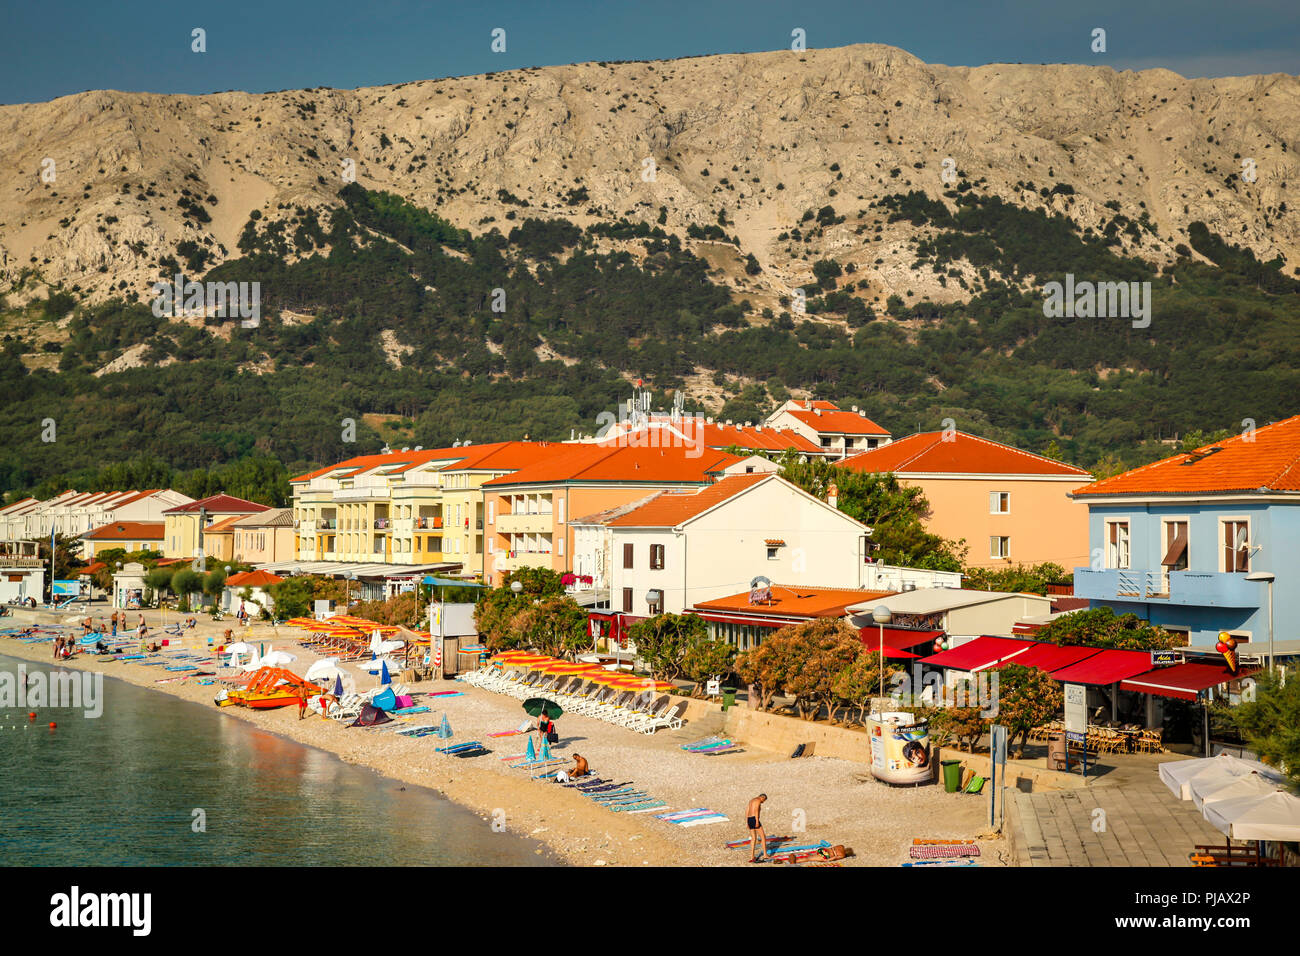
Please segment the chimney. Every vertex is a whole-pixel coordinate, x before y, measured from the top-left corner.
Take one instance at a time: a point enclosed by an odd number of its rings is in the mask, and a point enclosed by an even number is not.
[[[821,409],[814,406],[812,410],[814,415],[819,416],[821,415]]]
[[[835,483],[831,483],[827,491],[827,503],[833,508],[838,509],[838,489]]]

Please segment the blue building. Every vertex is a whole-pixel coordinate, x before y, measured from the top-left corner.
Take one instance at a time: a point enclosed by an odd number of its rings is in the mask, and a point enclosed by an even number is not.
[[[1075,597],[1090,599],[1091,607],[1110,606],[1117,613],[1133,613],[1171,631],[1183,633],[1190,647],[1212,650],[1222,630],[1237,637],[1242,655],[1267,658],[1270,635],[1270,587],[1264,579],[1272,574],[1272,629],[1278,658],[1300,655],[1300,415],[1279,422],[1097,482],[1072,494],[1088,504],[1091,567],[1075,569]]]

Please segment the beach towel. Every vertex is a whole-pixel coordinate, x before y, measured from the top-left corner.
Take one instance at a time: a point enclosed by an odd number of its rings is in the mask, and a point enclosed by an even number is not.
[[[975,845],[965,845],[917,846],[909,846],[909,855],[912,859],[920,860],[966,857],[977,857],[981,855],[979,847]]]

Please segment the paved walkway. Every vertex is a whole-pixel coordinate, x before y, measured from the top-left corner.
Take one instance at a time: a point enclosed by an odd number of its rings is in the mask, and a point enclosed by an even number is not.
[[[1007,824],[1017,866],[1190,866],[1188,855],[1195,844],[1225,843],[1225,837],[1206,822],[1191,801],[1180,801],[1158,781],[1030,794],[1008,789]]]

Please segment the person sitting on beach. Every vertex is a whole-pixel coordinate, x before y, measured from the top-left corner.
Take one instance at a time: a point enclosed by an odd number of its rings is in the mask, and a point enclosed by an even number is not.
[[[63,637],[56,637],[53,648],[53,656],[56,660],[61,654],[63,643]]]
[[[194,628],[197,623],[196,619],[192,616],[186,619],[185,624],[186,629]]]
[[[102,637],[96,644],[96,652],[102,655],[108,653],[108,649]]]
[[[588,775],[590,771],[586,759],[579,754],[574,753],[573,756],[575,763],[574,767],[569,772],[570,779],[582,777]]]

